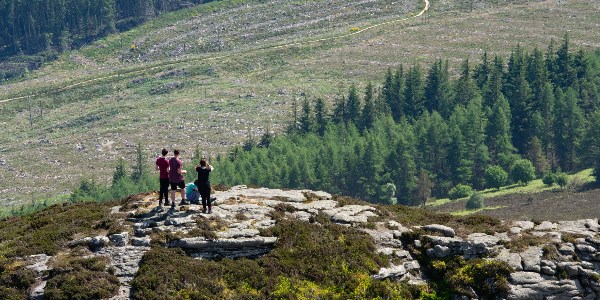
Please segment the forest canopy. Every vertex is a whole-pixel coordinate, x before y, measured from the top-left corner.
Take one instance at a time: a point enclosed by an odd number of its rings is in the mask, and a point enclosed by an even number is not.
[[[539,49],[527,50],[520,46],[515,47],[508,58],[483,56],[477,65],[464,61],[456,79],[451,78],[447,61],[436,61],[424,70],[419,65],[401,66],[394,70],[389,69],[384,81],[378,86],[369,83],[364,89],[351,86],[346,94],[339,96],[330,113],[322,99],[304,100],[294,112],[294,120],[287,135],[274,137],[268,132],[258,141],[249,140],[241,147],[236,148],[227,156],[218,158],[214,181],[230,185],[249,184],[271,187],[322,189],[331,192],[358,197],[372,202],[420,204],[429,196],[445,197],[453,187],[462,184],[476,189],[497,188],[509,181],[485,179],[506,176],[501,170],[511,175],[510,182],[526,184],[530,176],[540,177],[551,172],[570,171],[592,167],[600,171],[600,138],[597,127],[600,104],[600,52],[571,51],[567,35],[560,44],[550,43],[545,53]],[[523,165],[532,167],[536,170],[526,178],[516,175]]]

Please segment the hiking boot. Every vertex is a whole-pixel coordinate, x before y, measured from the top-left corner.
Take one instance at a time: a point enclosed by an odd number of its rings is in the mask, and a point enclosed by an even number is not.
[[[208,214],[211,214],[212,212],[212,210],[210,206],[208,209]]]
[[[203,208],[202,211],[203,214],[207,212],[206,208]]]
[[[182,200],[179,204],[181,206],[189,204],[184,200]]]
[[[175,202],[173,202],[175,201],[171,202],[171,209],[175,209]]]
[[[163,205],[163,203],[162,198],[160,201],[159,199],[159,204],[158,205],[159,207]]]

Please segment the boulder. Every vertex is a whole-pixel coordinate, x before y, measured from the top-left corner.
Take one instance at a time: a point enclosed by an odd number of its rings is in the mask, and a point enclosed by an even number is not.
[[[454,237],[455,233],[454,229],[450,228],[450,227],[438,224],[428,224],[430,225],[421,226],[420,229],[421,229],[433,232],[441,233],[443,236],[448,237]]]
[[[538,283],[539,283],[545,280],[539,273],[533,272],[527,272],[522,271],[518,272],[512,273],[510,275],[510,282],[515,285],[533,284]]]
[[[554,223],[547,221],[543,221],[542,223],[534,227],[535,230],[540,231],[545,231],[554,230],[558,227],[556,223]]]
[[[495,258],[496,260],[505,262],[516,271],[522,271],[523,269],[522,265],[521,256],[517,253],[512,253],[507,249],[503,248]]]
[[[126,246],[129,242],[129,233],[127,232],[123,232],[118,234],[113,234],[108,237],[109,239],[115,246],[120,247]]]
[[[533,229],[535,225],[533,222],[529,221],[515,221],[514,224],[516,226],[522,228],[520,229],[526,230]]]
[[[135,237],[131,239],[131,244],[134,246],[147,247],[151,246],[151,239],[148,237]]]
[[[388,268],[383,268],[379,270],[378,274],[372,276],[373,278],[378,279],[395,278],[399,278],[405,275],[407,272],[404,266],[405,265],[393,265]]]
[[[523,270],[528,271],[540,272],[541,268],[540,264],[541,262],[541,257],[543,253],[541,247],[534,246],[529,248],[520,254],[522,260],[523,266]]]
[[[451,252],[449,247],[444,246],[440,245],[435,245],[434,247],[426,250],[428,256],[433,257],[442,258],[448,256],[450,253]]]
[[[108,237],[104,236],[97,236],[92,238],[89,244],[89,247],[93,249],[98,249],[104,247],[108,245],[110,241]]]

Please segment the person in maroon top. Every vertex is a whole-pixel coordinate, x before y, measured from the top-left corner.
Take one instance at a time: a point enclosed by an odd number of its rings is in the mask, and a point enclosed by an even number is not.
[[[180,205],[186,205],[185,190],[185,186],[184,175],[186,172],[183,168],[182,162],[179,158],[180,150],[174,150],[174,156],[169,161],[170,168],[169,169],[169,180],[171,187],[171,195],[172,201],[171,208],[175,208],[175,198],[176,190],[179,189],[181,193],[181,201]]]
[[[166,156],[169,151],[163,148],[162,151],[162,156],[157,158],[156,163],[156,168],[159,172],[160,189],[159,192],[159,206],[163,205],[163,197],[165,201],[164,205],[167,206],[169,201],[168,202],[169,174],[169,162]]]

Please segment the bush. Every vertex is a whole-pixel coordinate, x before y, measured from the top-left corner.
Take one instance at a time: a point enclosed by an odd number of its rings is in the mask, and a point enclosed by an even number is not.
[[[473,194],[473,190],[470,186],[461,184],[458,184],[452,188],[449,192],[448,195],[449,199],[453,200],[468,197],[472,194]]]
[[[106,266],[108,261],[107,258],[92,257],[90,258],[69,258],[65,261],[60,262],[55,268],[50,271],[49,277],[45,291],[45,295],[46,299],[94,299],[109,298],[118,292],[120,284],[118,278],[114,275],[114,271],[107,270]]]
[[[263,231],[262,235],[279,237],[275,247],[271,252],[257,259],[245,259],[196,260],[190,257],[182,250],[156,247],[146,253],[141,262],[140,268],[132,283],[133,299],[269,299],[277,298],[288,299],[371,299],[379,297],[387,299],[397,299],[410,298],[409,290],[402,284],[389,281],[382,281],[371,278],[370,274],[376,273],[380,268],[390,263],[386,258],[376,253],[373,239],[368,235],[356,229],[348,228],[334,224],[311,224],[295,220],[282,220],[273,227]]]
[[[566,173],[560,172],[556,174],[555,173],[556,183],[563,189],[568,185],[569,181],[568,175]]]
[[[508,173],[501,168],[503,167],[497,166],[489,166],[485,171],[484,177],[485,177],[486,186],[488,187],[495,188],[499,191],[501,187],[505,185],[508,179]]]
[[[479,193],[476,192],[472,194],[469,199],[466,203],[465,207],[470,210],[473,209],[479,209],[484,207],[484,196]]]
[[[548,186],[551,186],[556,183],[556,175],[552,173],[549,173],[545,175],[542,180],[543,183]]]
[[[511,168],[511,176],[514,181],[523,185],[527,185],[529,181],[535,179],[535,168],[530,160],[524,159],[520,159],[513,164]]]

